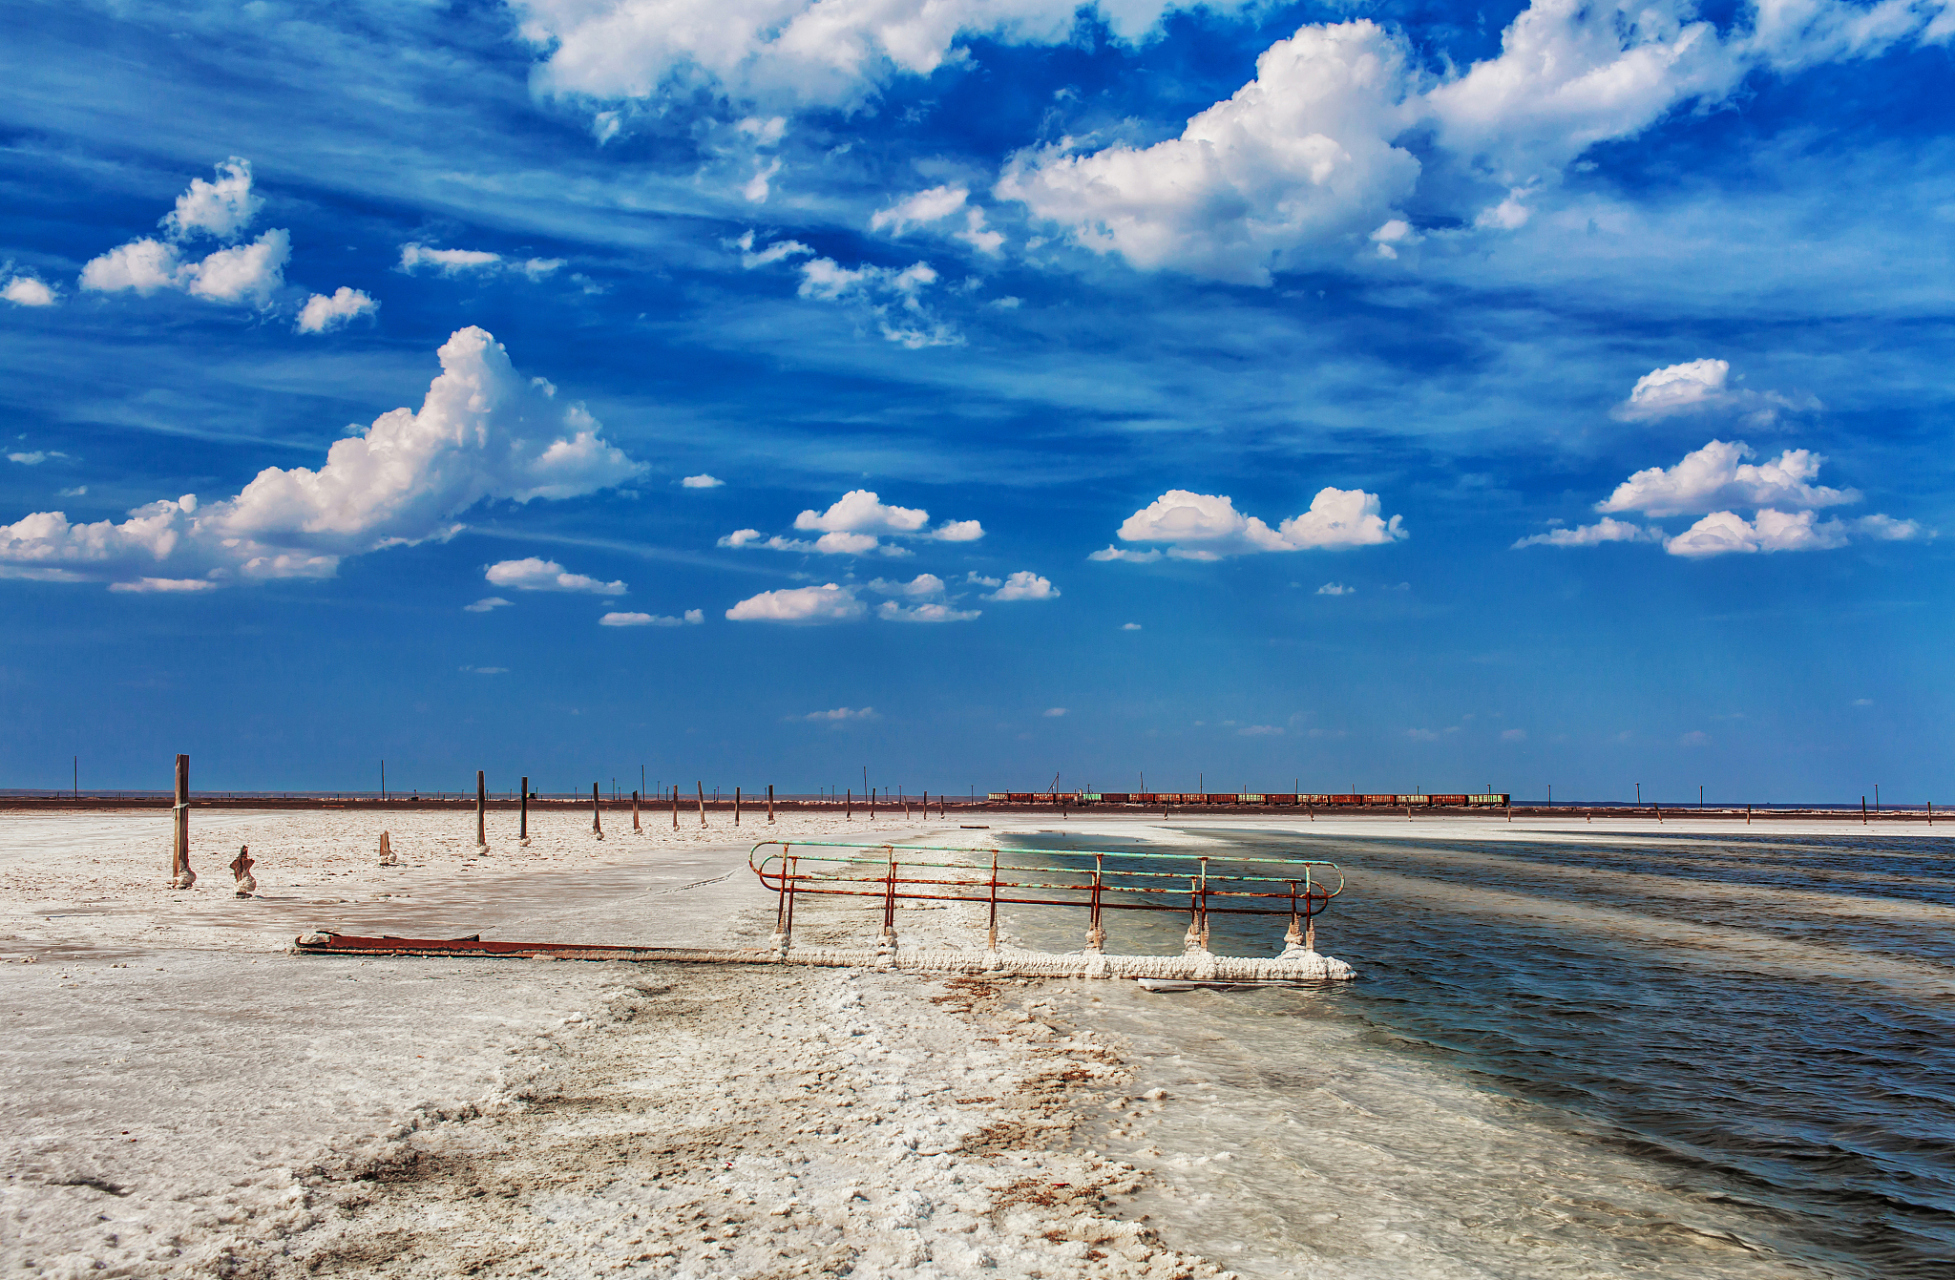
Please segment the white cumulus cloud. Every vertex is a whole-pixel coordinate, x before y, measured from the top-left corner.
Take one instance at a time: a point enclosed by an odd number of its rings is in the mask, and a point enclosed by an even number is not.
[[[1142,269],[1168,267],[1218,279],[1266,285],[1272,269],[1301,265],[1320,255],[1322,246],[1353,245],[1393,216],[1394,207],[1412,194],[1421,169],[1417,158],[1392,142],[1418,118],[1407,98],[1407,55],[1401,41],[1368,19],[1332,25],[1308,24],[1258,57],[1256,78],[1231,97],[1191,118],[1180,136],[1143,148],[1121,145],[1077,154],[1069,141],[1014,157],[997,186],[998,197],[1024,203],[1036,218],[1062,225],[1076,242],[1099,253],[1116,253]]]
[[[720,538],[717,545],[729,548],[757,547],[776,550],[828,554],[904,556],[911,553],[901,544],[884,542],[882,538],[893,538],[953,542],[973,541],[985,536],[980,521],[948,521],[931,530],[928,510],[884,504],[873,490],[850,490],[823,512],[805,508],[793,521],[794,530],[822,534],[813,541],[762,535],[757,529],[742,528]]]
[[[418,411],[400,408],[382,415],[360,434],[335,442],[320,469],[267,467],[235,497],[205,503],[192,494],[139,506],[126,521],[72,525],[62,512],[36,512],[0,529],[0,565],[61,569],[127,583],[153,575],[162,564],[219,583],[333,575],[344,556],[453,536],[464,527],[458,518],[480,502],[572,498],[624,483],[645,470],[599,436],[600,426],[580,405],[558,406],[550,392],[517,374],[504,350],[484,329],[461,328],[438,351],[442,367]]]
[[[290,256],[290,233],[279,228],[266,231],[254,241],[216,250],[199,259],[185,256],[178,245],[199,234],[230,241],[242,233],[263,203],[251,190],[251,171],[247,161],[235,157],[217,167],[217,182],[195,179],[162,222],[169,241],[145,237],[126,243],[86,263],[79,282],[83,291],[132,292],[145,296],[160,290],[180,291],[213,302],[267,306],[285,283],[283,273]]]
[[[581,574],[568,573],[558,562],[533,557],[499,562],[488,567],[485,573],[486,580],[494,586],[527,591],[586,592],[609,596],[627,594],[626,584],[621,581],[606,582]]]
[[[302,308],[296,323],[297,332],[305,333],[322,333],[345,324],[358,317],[375,313],[380,305],[365,292],[342,286],[331,295],[312,294]]]
[[[235,156],[215,166],[216,181],[193,179],[189,188],[177,198],[174,209],[160,223],[174,240],[201,233],[228,240],[234,238],[248,226],[263,205],[263,199],[254,193],[251,166],[247,160]]]
[[[705,489],[723,487],[725,482],[709,474],[702,474],[687,476],[681,480],[682,487],[690,489]]]
[[[1256,552],[1346,548],[1386,544],[1408,536],[1398,516],[1383,518],[1379,496],[1359,491],[1326,487],[1316,494],[1309,509],[1271,529],[1261,518],[1238,513],[1229,497],[1172,489],[1127,519],[1116,533],[1121,542],[1170,543],[1167,554],[1179,559],[1208,560]],[[1110,547],[1089,557],[1098,560],[1137,560],[1139,556]]]
[[[830,583],[820,586],[782,589],[760,593],[739,602],[727,610],[725,615],[729,620],[793,623],[814,623],[850,621],[863,617],[868,610],[850,588]]]
[[[1793,509],[1810,509],[1860,501],[1859,492],[1812,485],[1824,458],[1805,449],[1787,449],[1776,459],[1758,465],[1741,461],[1755,453],[1746,443],[1713,440],[1669,468],[1653,467],[1634,473],[1596,508],[1604,513],[1637,512],[1651,516],[1697,514],[1732,506],[1768,506]]]
[[[214,251],[200,260],[184,260],[175,245],[146,238],[125,244],[86,263],[80,281],[83,290],[102,292],[133,291],[143,296],[164,289],[180,291],[213,302],[267,305],[284,283],[283,271],[291,253],[288,232],[272,228],[252,242]]]
[[[1073,0],[883,0],[875,4],[839,4],[829,0],[622,0],[517,0],[521,34],[545,56],[534,81],[540,92],[578,100],[628,101],[702,90],[765,106],[848,107],[864,104],[880,86],[898,75],[926,76],[954,57],[958,40],[982,35],[1009,43],[1055,43],[1070,37],[1076,17]],[[1119,40],[1134,40],[1150,30],[1169,6],[1165,0],[1122,0],[1098,10]],[[1211,8],[1233,7],[1219,0]]]
[[[1739,412],[1757,425],[1771,423],[1782,410],[1814,410],[1821,406],[1812,396],[1795,397],[1776,392],[1759,392],[1731,385],[1729,363],[1725,360],[1702,358],[1654,370],[1638,379],[1627,399],[1612,410],[1612,417],[1630,421],[1655,420],[1681,414],[1715,411]]]
[[[1398,141],[1422,133],[1440,177],[1418,193],[1451,219],[1484,234],[1511,233],[1530,219],[1527,199],[1598,143],[1636,136],[1680,109],[1722,104],[1762,65],[1787,70],[1821,61],[1873,56],[1907,39],[1940,44],[1955,36],[1955,10],[1944,0],[1883,0],[1869,7],[1840,0],[1764,0],[1743,10],[1726,35],[1699,17],[1693,0],[1533,0],[1503,31],[1500,53],[1455,71],[1421,72],[1440,60],[1373,22],[1307,23],[1263,53],[1251,83],[1188,120],[1180,136],[1149,146],[1059,144],[1019,153],[994,189],[1091,251],[1118,255],[1140,270],[1169,269],[1222,280],[1267,285],[1273,272],[1359,256],[1394,259],[1418,234],[1402,211],[1422,179],[1420,161]]]
[[[491,596],[476,601],[464,607],[465,612],[484,613],[491,612],[497,608],[510,606],[513,602],[501,597]]]
[[[1002,585],[983,598],[1000,602],[1042,600],[1058,598],[1061,594],[1048,579],[1030,571],[1018,571],[1010,574]]]
[[[1648,517],[1701,516],[1691,527],[1673,536],[1657,525],[1641,525],[1605,516],[1595,524],[1571,529],[1559,528],[1516,540],[1514,549],[1538,545],[1577,547],[1613,542],[1660,542],[1669,555],[1697,559],[1720,555],[1835,549],[1847,545],[1855,535],[1885,541],[1905,541],[1932,535],[1916,522],[1875,513],[1849,521],[1817,518],[1817,509],[1860,502],[1860,492],[1814,484],[1824,458],[1806,449],[1786,449],[1777,458],[1758,465],[1742,461],[1754,452],[1745,443],[1713,440],[1670,468],[1652,467],[1635,473],[1595,507],[1598,512],[1636,512]],[[1755,508],[1749,520],[1732,508]]]
[[[1766,508],[1758,511],[1750,522],[1731,511],[1719,511],[1706,515],[1682,533],[1665,541],[1664,548],[1670,554],[1694,559],[1723,554],[1836,549],[1850,541],[1845,526],[1836,519],[1819,522],[1811,510],[1789,513]]]
[[[1315,594],[1330,596],[1341,596],[1355,593],[1356,589],[1339,582],[1328,582],[1316,589]]]
[[[30,307],[44,307],[52,305],[59,299],[55,290],[37,278],[29,275],[14,275],[7,280],[4,286],[0,286],[0,298],[16,305]]]

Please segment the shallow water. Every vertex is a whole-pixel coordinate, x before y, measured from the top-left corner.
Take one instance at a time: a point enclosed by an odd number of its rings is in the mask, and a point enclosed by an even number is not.
[[[1934,838],[1657,835],[1451,840],[1189,829],[1190,840],[1337,860],[1350,887],[1320,923],[1318,949],[1356,965],[1360,981],[1324,991],[1147,995],[1126,984],[1080,984],[1062,1002],[1069,1014],[1126,1038],[1144,1066],[1135,1088],[1167,1087],[1171,1103],[1112,1113],[1096,1142],[1170,1171],[1189,1194],[1163,1197],[1157,1217],[1245,1273],[1261,1275],[1808,1275],[1893,1278],[1955,1275],[1955,842]],[[1130,915],[1112,918],[1110,950],[1177,950],[1184,919]],[[1269,954],[1281,930],[1215,918],[1210,947],[1221,954]],[[1023,909],[1009,923],[1039,946],[1076,946],[1079,922]]]

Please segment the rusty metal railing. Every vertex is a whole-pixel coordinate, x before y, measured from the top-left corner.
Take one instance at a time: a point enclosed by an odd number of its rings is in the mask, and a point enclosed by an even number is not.
[[[895,904],[904,899],[978,903],[988,907],[988,947],[997,949],[997,912],[1000,905],[1082,907],[1088,911],[1087,950],[1104,950],[1103,912],[1114,910],[1188,913],[1187,946],[1207,951],[1209,915],[1288,917],[1287,945],[1314,951],[1315,919],[1346,886],[1338,864],[1320,860],[1217,854],[1171,854],[1085,850],[952,848],[845,842],[773,840],[756,843],[750,851],[749,866],[778,899],[775,946],[786,948],[791,937],[796,898],[805,895],[881,898],[883,945],[895,947]],[[1330,887],[1325,873],[1335,874],[1336,887]]]

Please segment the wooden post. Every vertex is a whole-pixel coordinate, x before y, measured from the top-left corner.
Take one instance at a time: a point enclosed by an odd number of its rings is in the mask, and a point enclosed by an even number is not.
[[[679,801],[679,788],[675,782],[671,794],[671,823],[674,830],[678,829]]]
[[[195,874],[190,867],[188,814],[189,800],[189,755],[179,753],[175,759],[173,827],[173,844],[170,874],[171,887],[188,888],[194,882]]]
[[[1866,825],[1868,820],[1867,815],[1867,803],[1865,795],[1861,796],[1863,825]]]
[[[773,784],[768,784],[768,821],[771,825],[775,820],[774,811],[774,788]]]
[[[477,806],[476,813],[477,821],[476,842],[477,848],[486,848],[486,803],[485,772],[478,769],[477,780]]]
[[[594,781],[592,790],[593,810],[593,832],[598,838],[602,839],[600,788],[598,783]]]
[[[852,790],[845,788],[845,820],[852,820]]]
[[[740,786],[736,785],[736,790],[733,814],[733,825],[737,826],[740,825],[740,812],[741,806],[742,790]]]
[[[703,798],[703,781],[696,780],[698,800],[698,812],[702,828],[708,826]]]
[[[530,779],[525,775],[521,780],[521,791],[519,829],[519,840],[526,843],[528,839],[527,828],[527,814],[530,791],[528,784]]]
[[[640,818],[640,792],[634,789],[631,794],[633,831],[636,833],[641,831]]]

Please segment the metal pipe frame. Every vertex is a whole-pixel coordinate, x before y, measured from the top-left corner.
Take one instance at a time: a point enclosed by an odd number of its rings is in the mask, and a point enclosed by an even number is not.
[[[1345,876],[1336,863],[1313,859],[1143,853],[1091,850],[1018,850],[954,848],[849,842],[760,841],[750,848],[749,865],[764,886],[777,894],[777,945],[785,946],[791,934],[795,898],[804,895],[881,898],[885,945],[895,946],[895,903],[900,900],[956,901],[987,904],[989,947],[996,950],[998,905],[1084,907],[1089,912],[1088,949],[1101,950],[1104,944],[1103,912],[1110,910],[1189,912],[1188,944],[1206,950],[1210,914],[1287,917],[1293,939],[1301,921],[1314,936],[1314,920],[1345,887]],[[1080,865],[1038,862],[1014,864],[1001,860],[1009,853],[1044,859],[1077,859]],[[1107,866],[1108,859],[1144,863],[1143,867]],[[1336,873],[1336,887],[1319,878],[1319,870]],[[1180,883],[1188,886],[1185,906],[1175,901]],[[912,855],[963,855],[958,861]],[[988,855],[989,865],[967,860]]]

